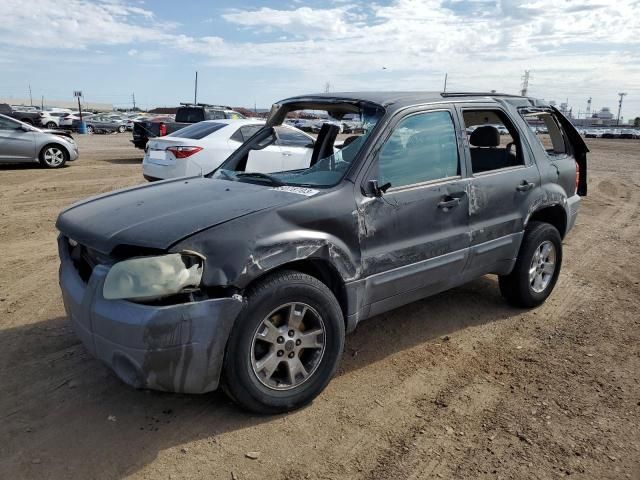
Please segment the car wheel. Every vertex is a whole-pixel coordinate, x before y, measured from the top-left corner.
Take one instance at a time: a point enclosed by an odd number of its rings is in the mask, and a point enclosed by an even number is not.
[[[87,128],[87,133],[92,134],[94,133],[94,127],[91,125],[87,125],[86,130]]]
[[[60,168],[64,166],[67,161],[69,157],[68,152],[62,147],[58,145],[46,145],[42,150],[39,157],[40,162],[44,167],[49,168]]]
[[[509,303],[515,306],[529,308],[542,304],[551,293],[557,281],[560,272],[562,260],[562,244],[560,234],[554,226],[543,222],[531,222],[526,228],[522,244],[513,270],[509,275],[499,276],[499,285],[502,294]]]
[[[122,125],[119,125],[117,131],[120,133],[124,133],[126,130],[126,126]]]
[[[314,277],[294,271],[284,271],[271,275],[247,291],[245,306],[236,321],[228,341],[223,368],[223,388],[231,398],[246,409],[263,414],[271,414],[293,410],[310,402],[321,393],[335,373],[343,350],[345,333],[344,321],[341,309],[335,297],[328,287]]]
[[[45,124],[46,128],[51,129],[55,128],[58,126],[53,122],[49,122]]]

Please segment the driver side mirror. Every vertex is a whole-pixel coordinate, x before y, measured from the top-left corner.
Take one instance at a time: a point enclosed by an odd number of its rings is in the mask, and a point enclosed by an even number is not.
[[[377,197],[382,197],[385,192],[391,187],[391,183],[388,182],[380,186],[377,179],[373,179],[368,181],[370,193]]]

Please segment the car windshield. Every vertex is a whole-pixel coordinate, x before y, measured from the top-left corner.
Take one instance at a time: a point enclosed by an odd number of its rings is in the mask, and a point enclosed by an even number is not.
[[[336,114],[334,118],[331,111],[324,111],[321,116],[317,110],[289,111],[283,123],[290,126],[266,127],[251,138],[217,170],[213,172],[212,178],[258,183],[264,183],[280,186],[287,185],[301,187],[330,187],[337,184],[344,177],[384,113],[381,107],[360,104],[358,113]]]

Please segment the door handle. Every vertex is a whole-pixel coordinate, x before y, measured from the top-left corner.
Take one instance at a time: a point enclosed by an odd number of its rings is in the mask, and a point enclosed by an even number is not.
[[[528,182],[526,180],[522,180],[524,181],[519,185],[516,188],[516,190],[520,192],[524,192],[529,190],[533,188],[535,185],[534,183]]]
[[[290,156],[293,154],[290,152],[282,152],[282,155],[285,156]]]
[[[448,209],[453,208],[459,205],[461,200],[459,197],[444,197],[449,199],[440,201],[438,204],[438,208],[443,209]]]

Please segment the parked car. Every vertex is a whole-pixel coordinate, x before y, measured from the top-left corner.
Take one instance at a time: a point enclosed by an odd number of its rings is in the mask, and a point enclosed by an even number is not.
[[[638,132],[632,129],[622,129],[619,134],[619,138],[624,139],[632,139],[639,138],[638,133]]]
[[[126,131],[126,126],[123,121],[112,116],[102,114],[98,114],[82,120],[86,123],[87,131],[89,133],[110,133],[117,132],[122,133]],[[72,130],[77,131],[80,125],[79,117],[77,120],[72,120]]]
[[[71,135],[64,132],[42,130],[31,125],[0,114],[0,163],[38,162],[43,166],[49,168],[61,168],[69,161],[75,161],[78,157],[78,148]]]
[[[34,109],[35,110],[26,111],[16,110],[11,106],[7,104],[0,103],[0,114],[2,114],[28,124],[30,125],[39,126],[41,125],[41,113]]]
[[[136,148],[144,149],[149,139],[164,136],[172,133],[191,124],[206,120],[229,119],[245,119],[243,115],[233,110],[229,107],[204,104],[190,104],[184,103],[177,109],[174,120],[161,122],[148,120],[146,121],[134,122],[133,129],[133,137],[132,142]]]
[[[74,204],[58,216],[61,290],[70,323],[87,348],[130,386],[200,394],[217,388],[221,380],[232,399],[249,410],[264,413],[284,412],[311,402],[326,386],[338,368],[345,337],[362,320],[488,274],[498,274],[500,290],[508,302],[523,308],[539,305],[551,294],[560,272],[563,250],[562,241],[576,221],[581,195],[587,194],[587,146],[568,120],[558,110],[540,100],[495,94],[403,93],[370,92],[293,97],[277,103],[263,128],[247,139],[221,166],[209,174],[138,186]],[[347,141],[340,151],[333,150],[339,127],[325,124],[314,145],[309,168],[263,174],[249,158],[273,143],[287,113],[311,107],[338,118],[346,112],[359,114],[366,132]],[[550,135],[553,148],[547,151],[523,118],[533,117],[556,127]],[[504,147],[497,128],[484,122],[505,124],[513,140]],[[467,126],[479,125],[465,141]]]
[[[57,128],[61,126],[61,120],[67,116],[70,112],[62,111],[44,111],[40,113],[40,119],[41,123],[45,128],[50,129]]]
[[[227,120],[203,121],[186,127],[166,136],[149,140],[143,160],[143,176],[150,181],[192,175],[206,174],[214,170],[245,141],[264,126],[264,121],[256,120]],[[276,126],[277,139],[273,143],[258,151],[253,151],[247,160],[247,166],[250,170],[266,173],[285,170],[295,170],[309,167],[314,141],[313,137],[289,125]]]
[[[76,111],[77,112],[72,112],[60,117],[59,126],[63,128],[73,128],[73,121],[76,120],[79,124],[80,116],[80,112]],[[92,112],[82,112],[82,116],[85,121],[94,115]]]

